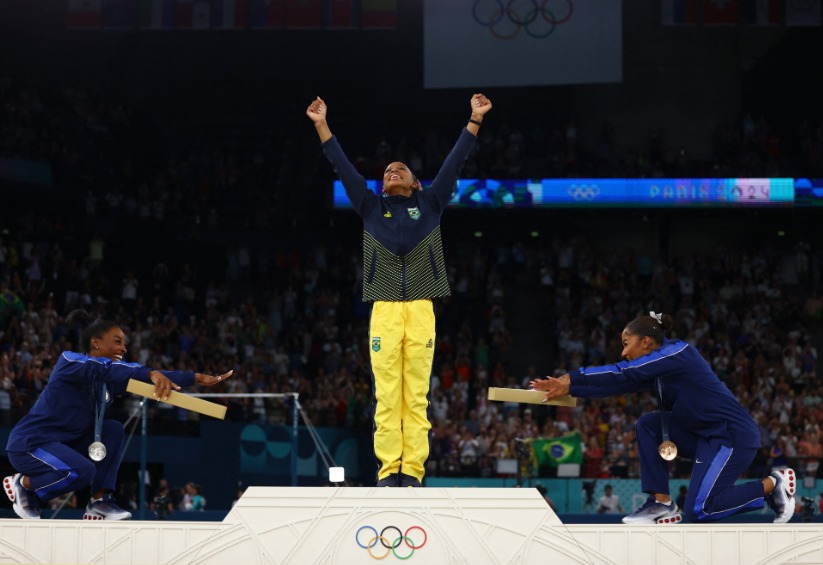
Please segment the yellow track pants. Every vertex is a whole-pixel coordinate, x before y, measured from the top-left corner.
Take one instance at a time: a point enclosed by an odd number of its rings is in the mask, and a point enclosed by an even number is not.
[[[431,424],[428,418],[429,392],[435,340],[435,319],[433,302],[429,299],[411,301],[393,302],[373,302],[370,324],[370,353],[375,397],[374,430],[373,438],[375,455],[379,462],[378,481],[398,471],[422,481],[425,473],[425,464],[429,454],[429,434]]]

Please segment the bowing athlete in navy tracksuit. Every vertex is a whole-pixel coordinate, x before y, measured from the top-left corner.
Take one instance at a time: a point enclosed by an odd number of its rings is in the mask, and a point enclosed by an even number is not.
[[[652,389],[662,401],[660,411],[640,416],[636,426],[642,490],[651,496],[639,510],[623,518],[623,523],[672,523],[680,521],[680,515],[669,494],[669,461],[662,458],[658,448],[667,438],[676,445],[678,455],[693,460],[693,469],[683,511],[689,521],[715,521],[740,513],[760,509],[766,501],[776,512],[775,523],[788,522],[794,511],[795,474],[792,469],[782,469],[763,479],[735,485],[737,478],[746,472],[760,446],[760,433],[752,417],[714,373],[697,350],[686,342],[664,338],[672,326],[671,316],[653,313],[649,316],[640,316],[628,324],[622,334],[624,361],[612,365],[580,368],[558,378],[532,381],[532,387],[547,392],[546,399],[567,395],[584,398],[605,397]]]
[[[104,418],[106,405],[110,405],[114,397],[125,392],[129,378],[154,383],[157,399],[167,398],[170,391],[197,383],[210,386],[230,377],[231,371],[218,377],[187,371],[156,371],[138,364],[121,361],[126,352],[126,338],[120,327],[113,322],[102,320],[92,321],[86,311],[76,310],[67,317],[68,325],[83,325],[79,342],[88,353],[63,352],[50,375],[48,382],[29,413],[20,420],[11,431],[6,449],[11,464],[18,472],[4,479],[4,489],[19,517],[27,519],[39,519],[39,501],[46,501],[91,485],[92,499],[86,508],[85,519],[129,519],[132,514],[120,508],[112,498],[123,449],[124,427],[119,421]],[[100,432],[99,440],[105,448],[105,455],[99,462],[91,459],[89,448],[96,440],[96,426]]]

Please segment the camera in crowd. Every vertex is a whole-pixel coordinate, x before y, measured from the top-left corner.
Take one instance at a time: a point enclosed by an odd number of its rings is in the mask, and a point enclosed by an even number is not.
[[[524,439],[519,438],[515,438],[515,449],[516,455],[519,460],[528,460],[531,455],[531,445],[529,441]]]
[[[154,512],[158,520],[163,520],[168,514],[168,506],[169,500],[167,496],[157,496],[153,498]]]

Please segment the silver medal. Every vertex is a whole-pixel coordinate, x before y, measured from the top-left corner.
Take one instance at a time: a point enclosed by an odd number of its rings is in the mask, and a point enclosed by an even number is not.
[[[89,445],[88,449],[89,457],[93,460],[97,462],[101,461],[105,458],[107,453],[105,445],[101,441],[96,441]]]

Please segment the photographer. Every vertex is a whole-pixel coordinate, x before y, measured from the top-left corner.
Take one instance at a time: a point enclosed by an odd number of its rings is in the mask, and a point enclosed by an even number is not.
[[[155,514],[158,520],[162,520],[166,518],[167,515],[173,512],[174,508],[174,502],[171,494],[171,490],[166,479],[162,478],[159,482],[158,486],[149,505],[149,509]]]

